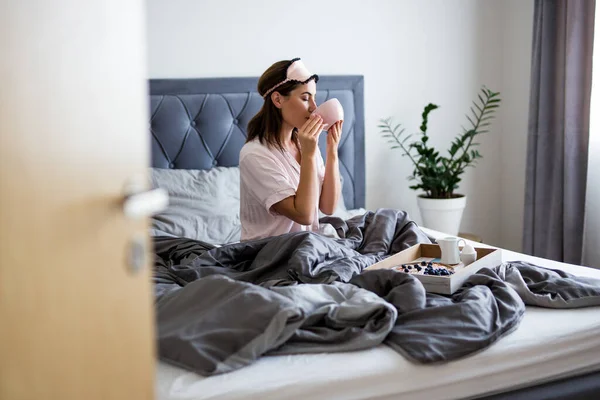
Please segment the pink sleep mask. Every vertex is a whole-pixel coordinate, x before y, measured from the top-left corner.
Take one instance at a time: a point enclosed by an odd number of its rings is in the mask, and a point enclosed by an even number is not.
[[[292,60],[291,59],[291,63],[287,69],[286,75],[286,79],[280,82],[268,90],[262,97],[265,98],[278,87],[288,82],[296,82],[302,84],[306,83],[313,79],[317,82],[318,80],[318,75],[310,73],[303,63],[300,58],[296,58]]]

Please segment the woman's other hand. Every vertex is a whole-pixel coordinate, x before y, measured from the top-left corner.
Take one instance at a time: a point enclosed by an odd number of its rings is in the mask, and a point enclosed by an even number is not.
[[[334,152],[336,155],[342,132],[343,121],[338,121],[332,125],[328,130],[327,141],[327,152],[329,153]]]

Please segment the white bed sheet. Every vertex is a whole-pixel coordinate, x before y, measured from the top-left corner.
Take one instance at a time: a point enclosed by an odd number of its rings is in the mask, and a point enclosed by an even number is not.
[[[517,329],[483,351],[460,360],[440,365],[414,365],[387,346],[382,345],[372,349],[355,352],[264,357],[252,365],[231,373],[207,378],[161,362],[157,365],[156,394],[157,400],[222,399],[403,399],[440,399],[463,398],[510,389],[600,369],[600,307],[568,310],[557,310],[527,307],[524,318]],[[559,263],[503,250],[503,261],[522,260],[546,267],[561,269],[575,274],[600,278],[600,270]],[[439,232],[426,230],[432,237],[439,237]]]

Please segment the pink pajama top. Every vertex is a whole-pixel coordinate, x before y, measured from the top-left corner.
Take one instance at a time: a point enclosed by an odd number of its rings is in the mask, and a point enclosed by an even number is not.
[[[318,231],[319,227],[318,203],[315,208],[313,222],[310,226],[301,225],[283,215],[277,213],[270,208],[280,201],[295,194],[299,185],[300,177],[300,165],[294,157],[287,151],[261,144],[257,138],[245,144],[241,149],[239,165],[240,169],[240,202],[241,240],[247,240],[275,236],[291,232],[304,231]],[[324,161],[320,152],[317,147],[317,173],[319,181],[319,193],[321,192],[325,171]]]

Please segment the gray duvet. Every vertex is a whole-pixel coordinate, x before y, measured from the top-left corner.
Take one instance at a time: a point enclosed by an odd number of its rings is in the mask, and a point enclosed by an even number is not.
[[[429,243],[428,237],[402,211],[383,209],[344,221],[330,217],[320,220],[334,225],[341,239],[334,239],[309,232],[301,232],[215,248],[208,244],[190,239],[155,237],[155,268],[154,272],[158,346],[160,359],[207,376],[231,371],[249,365],[263,355],[347,351],[369,348],[383,343],[417,363],[447,362],[482,350],[517,327],[525,311],[525,304],[553,308],[583,307],[600,305],[600,280],[579,277],[521,262],[502,264],[493,269],[483,269],[468,279],[452,297],[426,293],[420,282],[410,275],[390,270],[362,271],[368,266],[417,243]]]

